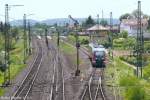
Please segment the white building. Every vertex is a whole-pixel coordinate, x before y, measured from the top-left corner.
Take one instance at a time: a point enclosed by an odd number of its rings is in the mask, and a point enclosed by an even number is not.
[[[121,21],[120,28],[120,32],[125,31],[127,31],[129,36],[136,36],[137,32],[137,19],[124,19]],[[146,19],[142,19],[142,27],[143,31],[147,31],[146,30],[148,26],[148,20]]]

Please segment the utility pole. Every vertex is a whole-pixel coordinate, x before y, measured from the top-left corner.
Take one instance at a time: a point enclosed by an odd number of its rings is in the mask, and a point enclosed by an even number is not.
[[[9,53],[10,45],[9,40],[10,36],[9,31],[9,17],[8,8],[8,4],[6,4],[5,7],[5,27],[4,31],[5,35],[5,61],[4,76],[4,83],[2,83],[6,86],[10,84],[10,68],[9,63],[10,65],[9,58]]]
[[[59,32],[57,24],[55,24],[55,26],[57,34],[57,43],[58,51],[59,51],[60,39],[60,32]],[[59,25],[60,25],[60,24],[59,23]]]
[[[71,15],[69,15],[69,18],[75,22],[74,24],[76,29],[75,28],[76,32],[76,44],[77,58],[77,65],[76,69],[75,76],[79,76],[80,75],[79,64],[79,51],[80,45],[78,37],[79,38],[77,27],[78,29],[78,23],[79,25],[78,21],[71,17]]]
[[[99,34],[100,24],[99,18],[99,14],[98,13],[97,18],[98,30],[97,34],[96,34],[95,33],[95,37],[96,39],[96,35],[100,35]]]
[[[31,55],[31,28],[29,20],[28,23],[28,34],[29,38],[28,36],[29,40],[29,55]]]
[[[57,26],[57,24],[54,26],[56,27],[57,37],[57,46],[58,54],[58,58],[57,58],[59,66],[58,64],[59,67],[60,65],[60,34],[59,30]],[[60,24],[59,23],[59,25],[60,25]],[[56,88],[56,90],[57,90],[57,89]]]
[[[24,65],[26,63],[25,60],[26,62],[27,49],[27,40],[26,27],[26,14],[24,14],[23,19],[24,31],[24,37],[23,35],[24,39]]]
[[[24,6],[22,5],[11,5],[5,4],[5,25],[4,29],[5,39],[5,64],[3,64],[4,69],[3,67],[4,71],[4,80],[3,85],[6,86],[10,84],[11,83],[10,80],[10,50],[11,46],[10,39],[11,38],[10,34],[11,36],[10,31],[9,16],[9,11],[10,7],[19,6]]]
[[[112,28],[113,30],[113,25],[112,12],[110,12],[110,26],[109,39],[110,46],[112,51],[111,50],[112,56],[112,60],[113,58],[113,35]]]
[[[97,24],[99,25],[100,24],[99,19],[99,14],[97,14]]]
[[[102,9],[102,13],[101,22],[102,26],[104,26],[104,16],[103,11]]]
[[[104,20],[104,14],[102,9],[102,20]]]
[[[140,72],[142,78],[142,71],[143,63],[143,59],[144,45],[143,33],[142,29],[141,14],[141,1],[138,1],[138,11],[137,26],[137,58],[136,56],[137,60],[137,74],[136,72],[138,78],[139,76],[139,68],[142,70],[140,71],[141,73]]]

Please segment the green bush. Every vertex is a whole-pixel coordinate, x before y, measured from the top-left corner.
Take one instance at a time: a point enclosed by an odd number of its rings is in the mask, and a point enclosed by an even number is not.
[[[150,43],[145,43],[144,45],[144,49],[145,51],[150,53]]]
[[[121,56],[120,59],[130,64],[135,65],[136,65],[136,58],[132,56],[131,57],[129,56]]]
[[[129,86],[133,86],[139,84],[139,82],[137,78],[132,76],[128,76],[130,75],[126,76],[123,76],[121,77],[119,82],[120,86],[126,87]]]
[[[89,40],[85,39],[83,39],[79,42],[82,44],[86,44],[84,45],[89,44]]]
[[[126,97],[125,95],[126,100],[146,100],[145,96],[145,92],[143,88],[141,87],[133,87],[131,88],[130,88],[126,90],[126,95],[125,93]]]
[[[136,56],[123,56],[119,57],[120,59],[132,65],[136,66],[137,62],[137,60]],[[149,55],[143,55],[143,66],[144,66],[148,65],[149,59]]]
[[[124,61],[126,61],[127,57],[126,59],[126,56],[120,56],[119,58]]]
[[[144,74],[143,72],[144,75],[142,76],[146,79],[150,79],[150,64],[144,68]]]
[[[112,45],[108,42],[103,42],[102,45],[106,48],[110,47]]]
[[[114,39],[113,42],[113,46],[119,48],[117,47],[124,49],[132,49],[134,46],[136,42],[136,39],[134,38],[129,37],[127,38],[122,38]]]
[[[72,44],[76,42],[76,40],[75,35],[68,35],[67,39],[68,37],[68,42]]]
[[[124,38],[120,38],[118,39],[114,39],[113,42],[115,44],[122,44],[124,42]]]
[[[124,94],[125,100],[146,100],[146,94],[143,87],[142,88],[139,80],[140,79],[135,78],[137,77],[129,76],[125,76],[120,78],[120,83],[119,81],[120,86],[124,87],[125,89],[125,93]]]
[[[122,38],[127,38],[128,36],[128,32],[126,31],[121,31],[123,32],[119,33],[119,37]]]

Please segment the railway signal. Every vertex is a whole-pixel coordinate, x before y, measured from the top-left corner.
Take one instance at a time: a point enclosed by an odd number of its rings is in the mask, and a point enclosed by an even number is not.
[[[48,49],[48,44],[47,33],[48,31],[46,27],[45,32],[45,41]]]
[[[75,76],[79,76],[80,75],[79,64],[79,51],[80,45],[79,41],[78,37],[79,39],[78,30],[77,29],[79,24],[78,21],[71,17],[73,16],[69,15],[69,18],[74,21],[74,23],[76,30],[76,43],[77,57],[77,65],[76,69]]]
[[[57,27],[57,24],[55,24],[57,33],[57,44],[59,50],[60,40],[60,33]]]

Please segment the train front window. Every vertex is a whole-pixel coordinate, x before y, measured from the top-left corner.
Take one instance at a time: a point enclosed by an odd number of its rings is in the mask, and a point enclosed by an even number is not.
[[[95,51],[95,56],[97,57],[100,56],[98,57],[103,57],[105,55],[104,51],[97,51],[96,53]]]

